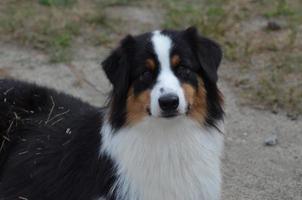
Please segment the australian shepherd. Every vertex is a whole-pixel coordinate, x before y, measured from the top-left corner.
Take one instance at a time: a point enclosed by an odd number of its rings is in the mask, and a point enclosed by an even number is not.
[[[6,79],[0,80],[0,200],[219,200],[221,187],[220,159],[223,148],[223,98],[217,86],[217,72],[222,56],[222,51],[218,44],[211,40],[198,34],[197,30],[192,27],[182,31],[166,30],[150,32],[135,36],[128,36],[122,40],[120,44],[102,63],[103,69],[113,88],[105,108],[97,108],[68,95],[54,90],[28,83]]]

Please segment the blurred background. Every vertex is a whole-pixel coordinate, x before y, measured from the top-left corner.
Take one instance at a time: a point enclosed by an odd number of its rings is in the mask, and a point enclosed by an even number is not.
[[[224,59],[220,69],[219,85],[226,98],[226,149],[223,161],[224,182],[223,187],[223,200],[259,199],[264,200],[302,200],[302,28],[302,0],[296,0],[0,0],[0,78],[7,77],[25,80],[55,88],[81,98],[97,106],[102,106],[110,86],[101,69],[100,63],[118,43],[118,41],[128,34],[136,34],[163,28],[182,29],[193,25],[197,27],[200,33],[215,40],[222,45],[224,52]]]

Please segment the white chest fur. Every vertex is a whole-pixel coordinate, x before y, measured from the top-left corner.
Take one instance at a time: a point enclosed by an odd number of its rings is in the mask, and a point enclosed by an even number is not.
[[[149,118],[138,124],[130,128],[125,128],[112,135],[110,124],[105,124],[102,130],[103,138],[103,144],[101,152],[109,155],[117,164],[118,180],[112,190],[117,191],[119,200],[218,200],[220,197],[220,186],[221,182],[220,167],[220,158],[223,147],[223,135],[215,129],[204,129],[189,119],[184,117],[180,117],[170,120]]]

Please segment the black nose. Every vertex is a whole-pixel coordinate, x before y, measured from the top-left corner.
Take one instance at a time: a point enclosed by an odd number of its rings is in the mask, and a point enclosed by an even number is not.
[[[174,94],[168,94],[161,96],[158,101],[159,101],[160,108],[164,111],[167,112],[175,111],[178,107],[179,103],[179,97]]]

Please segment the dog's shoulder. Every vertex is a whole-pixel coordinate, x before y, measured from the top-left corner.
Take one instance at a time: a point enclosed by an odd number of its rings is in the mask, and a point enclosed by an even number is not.
[[[19,114],[29,115],[30,114],[37,116],[38,115],[48,115],[50,110],[53,109],[58,111],[66,109],[71,111],[75,114],[79,114],[88,111],[96,110],[94,109],[96,108],[79,99],[53,89],[44,86],[40,86],[36,84],[32,83],[28,83],[23,81],[19,81],[10,79],[4,79],[0,81],[0,102],[2,107],[13,107],[20,110]]]
[[[23,188],[22,195],[27,194],[34,199],[44,199],[48,197],[66,196],[66,198],[76,195],[75,188],[79,186],[78,191],[86,191],[90,193],[95,183],[91,176],[96,174],[99,155],[99,150],[101,139],[99,132],[102,125],[102,109],[97,108],[68,95],[51,89],[23,82],[11,80],[1,80],[0,88],[0,127],[3,140],[1,141],[2,147],[0,165],[0,183],[2,180],[2,185],[0,185],[0,192],[8,196],[12,195],[17,195],[18,191],[10,191],[11,186]],[[39,182],[43,179],[43,183]]]
[[[86,126],[90,127],[94,125],[94,123],[88,123],[98,121],[97,126],[100,126],[102,113],[102,109],[90,105],[84,102],[79,99],[58,91],[34,84],[20,81],[10,80],[0,80],[0,132],[6,136],[7,140],[11,140],[16,136],[15,132],[18,132],[19,136],[26,130],[35,130],[28,133],[23,137],[27,137],[31,134],[38,135],[45,135],[49,131],[53,132],[50,136],[62,137],[63,132],[67,135],[76,134],[78,129],[82,129]],[[40,131],[43,133],[37,134],[35,133]],[[90,118],[98,118],[94,120]]]

